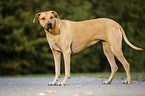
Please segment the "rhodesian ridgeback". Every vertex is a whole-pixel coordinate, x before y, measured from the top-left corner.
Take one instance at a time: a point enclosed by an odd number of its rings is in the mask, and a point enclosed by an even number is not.
[[[45,12],[41,12],[36,14],[34,18],[33,23],[35,23],[35,19],[38,18],[41,26],[43,27],[46,34],[47,40],[49,44],[53,54],[55,63],[55,77],[53,81],[48,84],[49,85],[56,85],[57,82],[60,76],[60,65],[61,53],[62,53],[64,57],[65,67],[65,76],[63,81],[57,84],[64,86],[69,78],[70,78],[70,55],[76,53],[80,52],[82,50],[87,47],[97,43],[97,42],[101,41],[103,45],[103,48],[105,55],[107,58],[111,67],[111,74],[108,80],[103,82],[105,84],[110,84],[114,76],[118,69],[114,58],[114,54],[120,62],[121,62],[125,69],[127,76],[127,80],[124,81],[125,84],[131,84],[131,80],[129,63],[127,61],[123,55],[122,50],[122,36],[128,45],[134,49],[139,50],[144,50],[133,45],[129,42],[123,29],[118,23],[110,19],[105,18],[101,18],[90,20],[83,21],[79,22],[76,22],[68,20],[63,20],[59,19],[57,12],[53,11],[49,11]]]

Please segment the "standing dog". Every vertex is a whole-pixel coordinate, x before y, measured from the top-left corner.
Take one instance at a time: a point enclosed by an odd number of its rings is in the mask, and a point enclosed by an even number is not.
[[[105,18],[101,18],[79,22],[76,22],[67,20],[63,20],[59,19],[57,12],[53,11],[48,11],[46,12],[41,12],[36,14],[34,18],[33,23],[35,23],[35,19],[38,18],[40,22],[40,24],[44,29],[46,34],[47,40],[53,53],[55,64],[55,76],[54,81],[49,83],[49,85],[55,85],[57,82],[60,76],[60,66],[61,52],[63,53],[65,64],[65,76],[63,81],[57,84],[63,86],[67,83],[66,82],[70,76],[70,55],[76,53],[80,52],[82,50],[87,47],[97,43],[97,42],[101,41],[103,45],[103,49],[111,67],[111,73],[110,78],[106,81],[102,82],[105,84],[110,84],[118,68],[115,62],[114,55],[115,55],[120,62],[121,62],[125,69],[127,76],[127,80],[123,82],[126,84],[131,84],[131,80],[129,63],[126,60],[123,55],[122,50],[122,34],[123,36],[125,41],[128,45],[134,49],[139,50],[143,50],[143,49],[136,47],[129,42],[123,29],[118,23],[110,19]]]

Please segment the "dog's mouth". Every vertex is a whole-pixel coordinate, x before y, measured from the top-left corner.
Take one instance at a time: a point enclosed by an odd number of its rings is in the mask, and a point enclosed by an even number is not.
[[[53,24],[50,22],[48,22],[46,26],[47,27],[43,29],[50,31],[49,30],[49,29],[53,29]]]
[[[52,26],[48,26],[44,29],[46,30],[53,29],[53,27]]]
[[[49,32],[51,32],[53,28],[51,27],[52,28],[45,27],[47,28],[43,27],[45,31],[46,30]]]

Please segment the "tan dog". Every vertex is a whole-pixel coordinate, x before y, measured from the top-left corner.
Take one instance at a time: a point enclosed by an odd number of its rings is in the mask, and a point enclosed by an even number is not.
[[[49,11],[45,12],[36,13],[33,23],[35,23],[35,19],[38,18],[40,22],[40,24],[44,29],[46,33],[47,39],[48,42],[53,53],[55,64],[55,76],[54,81],[49,83],[49,85],[54,85],[57,83],[58,79],[60,76],[60,66],[61,52],[63,53],[65,64],[65,76],[63,81],[57,84],[60,85],[65,85],[69,77],[70,79],[70,56],[71,54],[79,52],[85,48],[94,44],[100,41],[102,42],[104,52],[110,64],[111,68],[111,75],[107,82],[106,80],[102,83],[107,84],[111,83],[112,80],[118,68],[115,62],[114,55],[115,55],[120,62],[121,62],[125,69],[127,76],[127,80],[123,82],[126,84],[131,84],[131,80],[129,63],[126,60],[123,55],[122,50],[122,34],[123,36],[125,41],[128,45],[134,49],[139,50],[143,50],[143,49],[136,47],[129,42],[122,27],[117,23],[114,21],[110,19],[105,18],[101,18],[97,19],[84,21],[80,22],[76,22],[67,20],[63,20],[59,19],[57,12],[53,11]]]

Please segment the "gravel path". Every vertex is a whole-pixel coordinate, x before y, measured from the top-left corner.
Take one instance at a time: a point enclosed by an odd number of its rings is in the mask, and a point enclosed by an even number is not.
[[[123,84],[122,85],[123,81],[122,79],[113,79],[112,83],[108,85],[106,85],[102,84],[103,81],[108,79],[97,78],[79,77],[71,77],[73,78],[69,79],[66,85],[67,86],[61,87],[63,86],[50,86],[46,85],[51,81],[54,79],[52,78],[0,78],[0,96],[145,96],[145,82],[136,81],[132,81],[132,84],[130,85]],[[61,82],[63,78],[60,78],[60,80]]]

